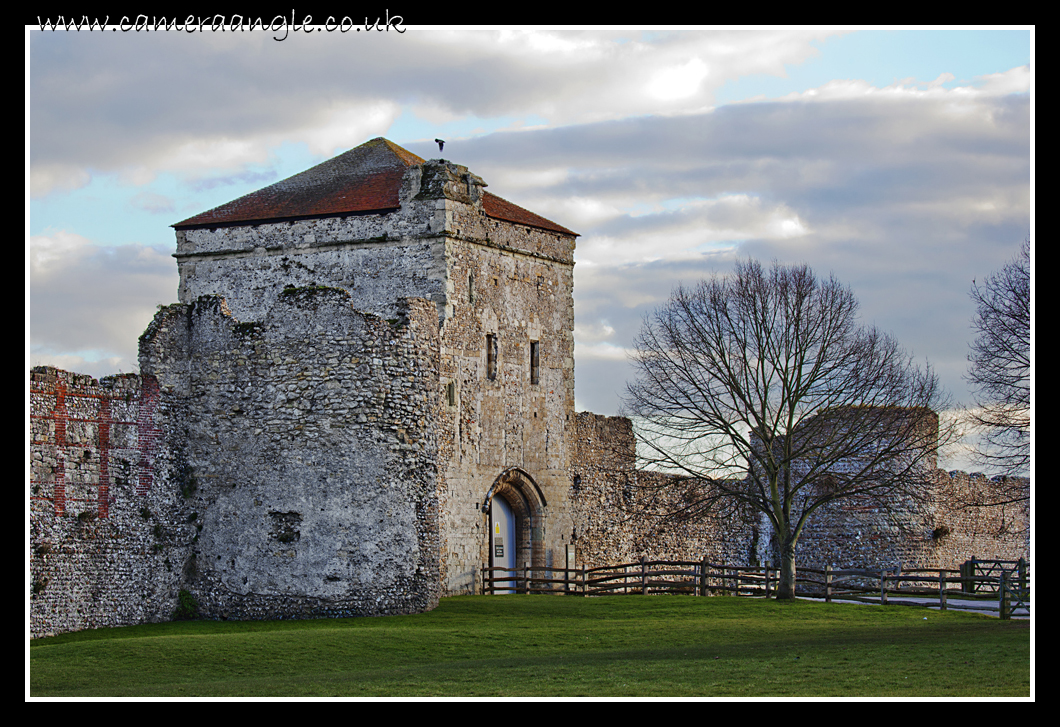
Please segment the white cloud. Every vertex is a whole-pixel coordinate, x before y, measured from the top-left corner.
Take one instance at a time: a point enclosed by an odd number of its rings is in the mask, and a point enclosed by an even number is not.
[[[648,85],[648,92],[651,96],[668,101],[692,96],[699,91],[701,83],[709,74],[709,68],[700,58],[694,57],[685,63],[659,70],[652,77]]]
[[[603,342],[591,344],[575,343],[575,359],[582,361],[587,360],[626,361],[628,356],[628,349],[611,343]]]
[[[74,164],[52,163],[31,165],[30,180],[30,193],[32,198],[39,198],[53,192],[69,192],[83,187],[89,184],[92,179],[91,175],[85,167]]]
[[[545,118],[550,126],[659,113],[687,113],[710,106],[713,91],[727,80],[749,72],[784,73],[784,63],[797,63],[817,53],[810,41],[830,34],[804,29],[758,31],[669,31],[645,35],[635,30],[411,30],[396,39],[365,36],[351,47],[349,38],[295,34],[282,43],[269,42],[266,34],[179,36],[175,33],[127,37],[117,44],[111,38],[30,33],[33,195],[86,184],[88,169],[104,172],[126,171],[126,178],[146,182],[162,171],[194,173],[262,163],[281,142],[304,142],[322,156],[384,133],[405,108],[426,119],[485,118]]]
[[[776,239],[786,239],[803,236],[809,233],[809,230],[796,214],[795,216],[783,218],[776,218],[770,221],[767,226],[771,233],[769,236]]]
[[[942,84],[950,81],[955,80],[955,76],[951,73],[945,72],[938,76],[935,80],[928,83],[927,86],[930,88],[941,86]]]
[[[1026,93],[1030,91],[1030,65],[1025,65],[1002,72],[981,77],[982,84],[979,89],[983,94],[999,96],[1017,93]]]
[[[687,200],[676,210],[666,210],[662,204],[653,205],[657,211],[628,214],[619,219],[611,218],[607,235],[587,234],[578,243],[578,262],[614,266],[663,260],[678,260],[702,257],[703,248],[721,243],[728,245],[749,239],[786,240],[804,236],[812,232],[801,216],[783,203],[765,203],[758,196],[743,194],[727,194],[713,199]]]
[[[561,184],[569,178],[570,172],[569,167],[551,166],[546,168],[538,169],[531,168],[513,169],[505,167],[483,168],[482,173],[488,175],[487,184],[493,187],[502,188],[510,192],[523,189],[537,189]]]
[[[557,219],[565,220],[564,225],[574,230],[585,229],[622,216],[621,210],[603,200],[589,197],[572,197],[555,201],[550,207],[549,213]]]
[[[152,213],[172,213],[175,209],[175,204],[173,199],[167,196],[151,192],[143,191],[136,194],[130,199],[130,204],[134,207]]]
[[[501,29],[496,36],[497,48],[499,52],[528,60],[532,58],[553,58],[557,54],[562,55],[568,63],[573,55],[582,61],[597,59],[602,55],[605,41],[586,35],[554,30],[514,29]]]
[[[288,136],[290,140],[307,142],[311,153],[323,156],[330,156],[357,145],[364,140],[382,135],[401,114],[401,107],[393,101],[377,101],[369,103],[348,103],[320,114],[325,117]]]
[[[601,342],[614,336],[616,330],[605,320],[599,320],[594,323],[575,323],[574,334],[576,341],[588,343]]]
[[[965,101],[1029,92],[1030,88],[1030,66],[1021,66],[1002,73],[990,74],[977,79],[978,83],[970,83],[948,89],[941,85],[955,79],[952,73],[943,73],[933,81],[922,83],[913,78],[905,78],[881,88],[859,79],[836,79],[818,87],[792,93],[776,100],[787,101],[831,101],[847,99],[874,98],[901,101],[917,98],[942,98],[954,101]],[[757,103],[762,99],[756,99],[742,103]]]
[[[268,160],[268,148],[276,139],[245,136],[228,138],[221,137],[192,139],[168,148],[165,154],[155,160],[155,167],[177,172],[194,173],[209,170],[234,170],[251,163],[262,164]]]
[[[76,264],[77,259],[88,251],[92,245],[91,241],[80,235],[62,230],[55,230],[43,235],[31,236],[30,240],[29,253],[31,276],[43,276],[54,270]]]

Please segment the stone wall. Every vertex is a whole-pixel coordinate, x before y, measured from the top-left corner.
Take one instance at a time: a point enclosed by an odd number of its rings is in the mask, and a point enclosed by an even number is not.
[[[922,500],[889,511],[851,501],[838,502],[822,508],[811,517],[798,545],[798,564],[804,567],[823,568],[826,564],[836,568],[954,568],[970,558],[1011,560],[1030,557],[1029,538],[1029,502],[988,507],[974,506],[975,494],[991,487],[984,475],[935,470],[926,483]]]
[[[33,636],[170,619],[181,587],[193,592],[207,618],[278,618],[409,612],[430,608],[447,591],[443,563],[448,555],[451,569],[485,563],[478,488],[440,495],[445,481],[436,423],[454,418],[430,412],[448,408],[440,367],[434,306],[426,300],[405,301],[402,318],[389,321],[351,311],[343,290],[292,290],[266,324],[241,324],[218,297],[163,309],[143,337],[143,375],[94,379],[49,368],[31,373],[33,447],[31,466],[31,628]],[[636,470],[631,421],[583,412],[574,416],[563,516],[546,519],[547,527],[564,532],[577,549],[577,565],[598,566],[634,562],[641,557],[750,565],[772,560],[769,523],[759,514],[739,511],[686,518],[672,516],[693,502],[695,493],[673,476]],[[1026,503],[984,509],[968,505],[988,483],[982,476],[937,471],[925,502],[894,514],[848,502],[818,511],[799,540],[799,567],[954,567],[971,557],[1013,559],[1030,556]],[[452,503],[469,506],[471,526],[461,530]]]
[[[41,366],[31,371],[30,550],[30,628],[34,637],[106,626],[170,620],[175,609],[184,565],[196,529],[188,520],[191,511],[171,484],[180,481],[181,466],[166,449],[162,431],[169,414],[154,377],[129,375],[107,377],[102,380]]]
[[[757,515],[743,511],[708,514],[681,515],[695,500],[695,493],[677,477],[636,469],[634,432],[631,421],[623,417],[608,417],[580,411],[576,416],[575,451],[571,466],[571,511],[578,566],[595,567],[637,561],[643,556],[653,559],[700,560],[705,557],[712,563],[746,564],[754,560],[760,530]]]
[[[38,636],[100,626],[113,626],[171,619],[181,588],[191,592],[206,618],[277,618],[419,612],[435,606],[441,590],[436,437],[432,427],[439,401],[437,308],[422,298],[402,301],[393,320],[353,311],[346,291],[320,288],[292,289],[281,295],[265,323],[240,322],[218,296],[162,308],[141,339],[141,376],[112,377],[101,382],[49,368],[32,372],[31,523],[31,634]]]
[[[566,504],[569,487],[568,465],[571,455],[571,416],[574,406],[572,265],[478,242],[451,240],[447,243],[449,267],[446,321],[442,329],[442,381],[452,386],[453,402],[438,420],[445,473],[446,588],[448,593],[475,593],[478,570],[489,562],[488,505],[499,488],[507,487],[505,499],[527,516],[518,519],[528,545],[520,551],[519,561],[546,567],[563,560],[564,546],[569,543],[570,523]],[[490,340],[495,347],[495,372],[489,372]],[[527,239],[537,234],[526,229]]]
[[[195,485],[187,499],[200,529],[186,583],[207,617],[245,618],[406,613],[433,608],[438,598],[437,462],[431,422],[439,399],[436,307],[422,299],[403,300],[397,318],[387,320],[352,310],[347,291],[317,287],[285,290],[262,323],[244,323],[231,316],[223,298],[204,297],[190,305],[173,305],[160,312],[141,340],[141,371],[155,376],[182,415],[172,421],[174,441],[180,441]]]
[[[233,314],[242,321],[261,321],[286,285],[297,287],[335,287],[348,291],[352,307],[390,319],[400,298],[420,296],[444,306],[444,242],[435,236],[420,235],[409,239],[389,237],[385,229],[377,238],[370,235],[398,215],[373,215],[361,217],[281,222],[244,227],[178,231],[178,259],[181,278],[179,301],[189,303],[204,295],[224,296]]]
[[[220,295],[226,299],[233,314],[242,321],[261,321],[285,285],[337,287],[347,291],[354,308],[389,318],[400,297],[422,297],[444,306],[445,263],[444,258],[445,200],[421,196],[421,167],[415,166],[405,173],[399,194],[400,208],[390,212],[228,226],[178,229],[176,257],[180,274],[179,302],[190,303],[204,295]]]
[[[695,491],[678,477],[635,469],[635,441],[630,419],[577,413],[576,449],[571,468],[572,494],[571,498],[578,563],[591,567],[635,561],[639,558],[697,560],[705,556],[713,563],[756,565],[779,562],[771,524],[762,513],[737,510],[683,517],[679,514],[695,501]],[[1029,502],[990,507],[976,506],[977,494],[992,489],[984,475],[936,470],[927,477],[921,498],[887,510],[854,500],[842,500],[819,509],[809,520],[797,545],[798,567],[867,568],[954,568],[970,558],[1015,560],[1029,557]]]

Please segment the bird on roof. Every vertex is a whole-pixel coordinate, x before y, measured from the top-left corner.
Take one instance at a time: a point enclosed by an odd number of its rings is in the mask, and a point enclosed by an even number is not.
[[[445,141],[437,138],[434,140],[439,146],[440,153],[443,149]]]

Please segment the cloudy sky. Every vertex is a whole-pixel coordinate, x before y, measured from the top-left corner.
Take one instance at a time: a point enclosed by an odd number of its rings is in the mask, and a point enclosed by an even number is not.
[[[615,415],[629,370],[625,354],[646,313],[666,300],[673,286],[729,270],[739,257],[807,264],[850,285],[861,300],[863,320],[890,331],[918,358],[930,362],[958,403],[972,401],[963,380],[973,311],[968,288],[1015,256],[1023,239],[1033,236],[1032,30],[645,29],[468,29],[404,27],[405,32],[304,32],[210,32],[28,31],[28,365],[49,364],[97,376],[136,369],[136,341],[159,305],[176,301],[177,280],[171,224],[284,178],[376,136],[384,136],[426,158],[438,157],[434,137],[447,139],[444,156],[483,176],[491,191],[580,233],[575,268],[577,408]]]

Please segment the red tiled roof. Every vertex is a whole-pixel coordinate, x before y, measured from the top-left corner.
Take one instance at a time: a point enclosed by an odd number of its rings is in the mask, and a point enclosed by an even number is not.
[[[383,138],[376,138],[292,177],[175,224],[174,228],[218,226],[283,219],[332,216],[341,214],[380,211],[399,207],[398,194],[405,171],[410,166],[424,163],[423,159]]]
[[[333,216],[391,210],[400,207],[399,193],[405,172],[409,167],[424,164],[425,160],[382,137],[372,140],[294,176],[173,225],[176,229],[200,227],[215,227],[290,219]],[[487,215],[494,218],[572,235],[576,233],[485,191],[483,199],[483,208]]]
[[[568,229],[491,193],[484,191],[482,201],[483,209],[489,217],[557,232],[567,235],[578,236],[575,232]]]

